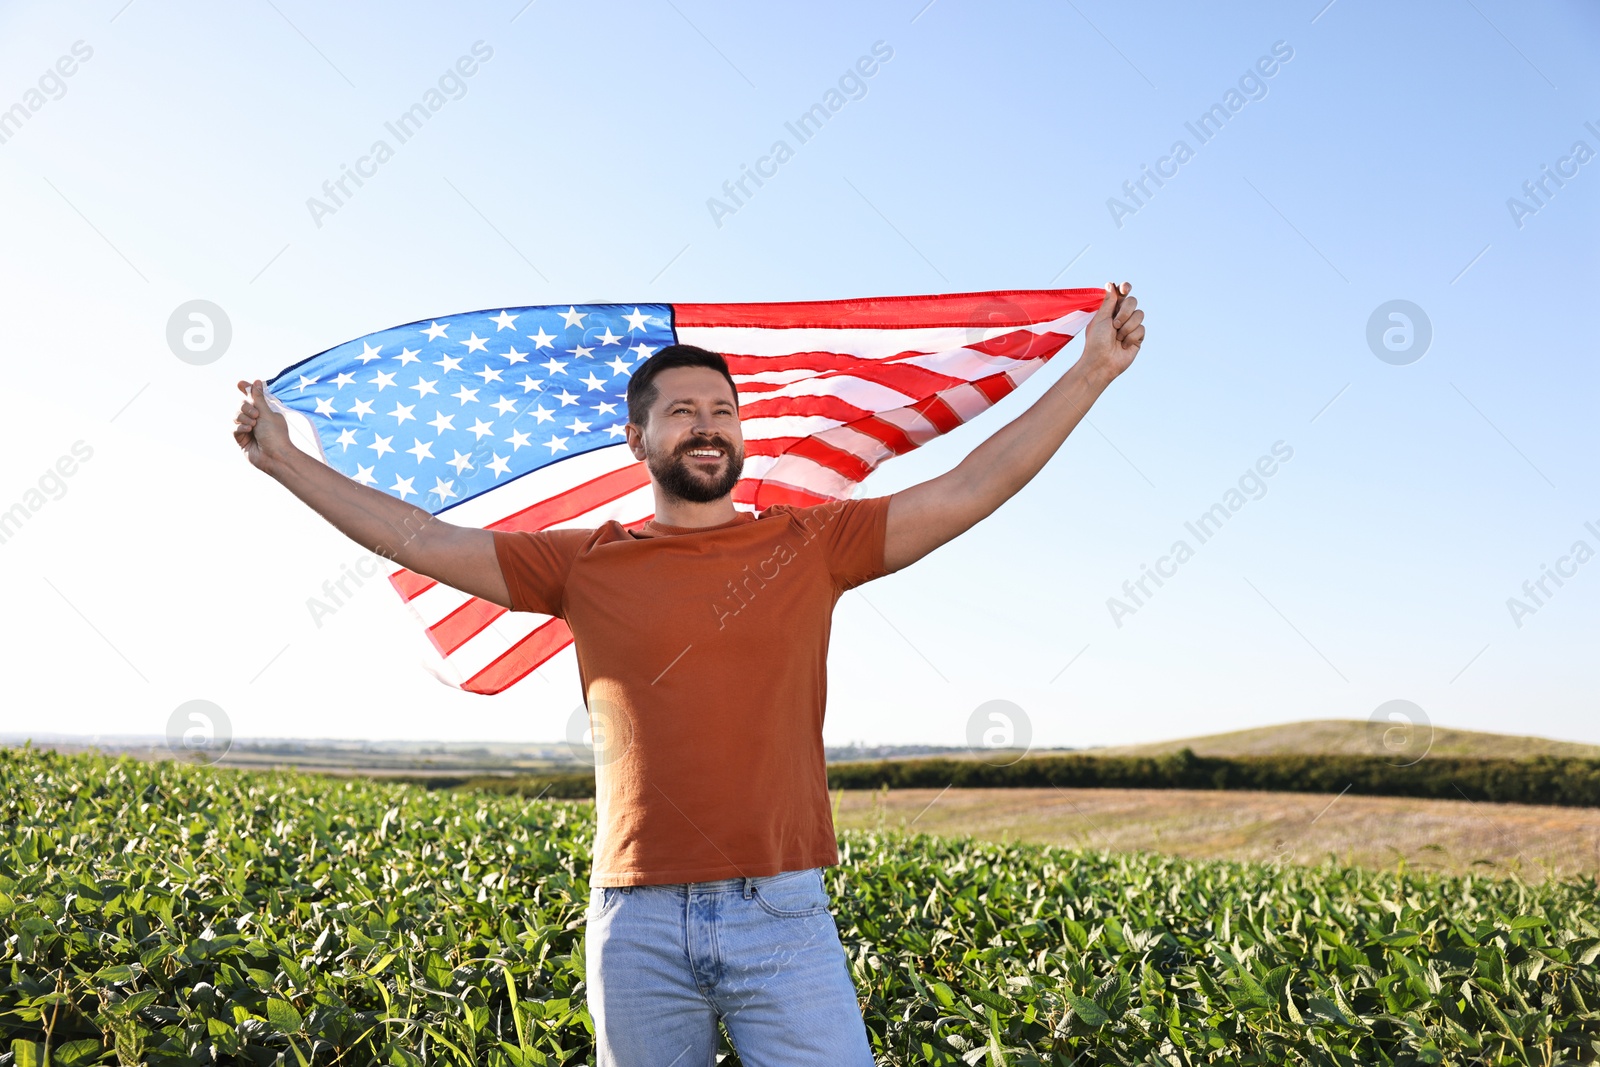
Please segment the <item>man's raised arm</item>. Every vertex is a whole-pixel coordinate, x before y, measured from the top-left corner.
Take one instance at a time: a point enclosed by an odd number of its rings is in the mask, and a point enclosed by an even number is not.
[[[245,394],[233,436],[254,466],[268,474],[356,543],[417,573],[504,607],[512,606],[490,531],[454,525],[374,488],[359,484],[298,448],[290,441],[286,417],[268,407],[262,380],[237,383]]]
[[[1085,330],[1083,355],[1027,411],[990,437],[949,472],[891,495],[887,519],[884,565],[890,573],[909,565],[976,524],[1022,488],[1042,468],[1084,416],[1106,387],[1132,363],[1144,338],[1143,315],[1127,284],[1107,286],[1105,299]]]

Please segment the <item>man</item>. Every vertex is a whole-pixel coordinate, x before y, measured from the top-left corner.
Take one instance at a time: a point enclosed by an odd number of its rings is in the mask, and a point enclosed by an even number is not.
[[[650,473],[656,516],[641,527],[498,532],[456,526],[343,475],[290,444],[285,418],[267,407],[261,380],[247,385],[234,436],[251,461],[362,546],[423,575],[503,607],[562,617],[572,631],[596,745],[597,823],[586,940],[588,996],[601,1066],[714,1064],[719,1019],[745,1063],[853,1067],[874,1062],[820,869],[838,862],[826,784],[822,738],[830,618],[842,592],[913,563],[990,514],[1039,472],[1109,383],[1131,364],[1144,339],[1143,315],[1125,284],[1110,287],[1086,330],[1083,354],[1024,414],[989,438],[951,471],[890,496],[742,512],[731,501],[745,457],[736,386],[721,356],[689,345],[669,345],[634,369],[628,389],[627,445]]]

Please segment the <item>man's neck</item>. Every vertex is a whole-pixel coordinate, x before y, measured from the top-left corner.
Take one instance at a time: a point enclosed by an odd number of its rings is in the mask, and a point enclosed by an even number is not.
[[[730,494],[713,501],[701,503],[674,497],[665,497],[658,488],[655,494],[656,512],[653,520],[660,525],[689,528],[718,526],[733,521],[738,515]]]

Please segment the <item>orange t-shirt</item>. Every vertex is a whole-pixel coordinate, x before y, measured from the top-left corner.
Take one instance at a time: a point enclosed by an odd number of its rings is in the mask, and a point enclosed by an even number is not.
[[[822,732],[826,699],[826,662],[833,606],[844,591],[883,575],[888,496],[838,501],[806,507],[779,505],[714,526],[688,529],[650,522],[632,531],[613,521],[598,528],[494,533],[494,544],[514,609],[564,618],[574,637],[582,685],[596,738],[597,832],[591,884],[616,886],[762,876],[839,862],[826,782]]]

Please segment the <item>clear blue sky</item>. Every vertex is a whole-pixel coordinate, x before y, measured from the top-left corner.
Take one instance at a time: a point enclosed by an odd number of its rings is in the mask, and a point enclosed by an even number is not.
[[[115,0],[84,5],[8,4],[0,12],[0,108],[23,107],[0,145],[8,418],[0,423],[0,507],[30,510],[0,547],[8,674],[0,731],[159,733],[178,703],[200,697],[223,706],[240,736],[558,738],[580,697],[570,649],[510,695],[481,699],[449,691],[417,668],[418,630],[387,589],[370,584],[319,628],[305,603],[362,552],[238,457],[229,433],[234,384],[379,328],[467,309],[561,302],[786,300],[1131,281],[1149,318],[1146,348],[1039,476],[993,517],[915,566],[846,595],[836,613],[827,740],[961,743],[971,710],[991,698],[1015,701],[1046,745],[1134,741],[1315,717],[1364,718],[1387,699],[1412,699],[1440,724],[1600,742],[1600,560],[1579,565],[1519,620],[1506,603],[1583,541],[1600,552],[1595,353],[1600,206],[1600,9],[1584,3],[1234,4],[1213,12],[1186,5],[902,3],[771,6],[666,0],[621,4],[320,5],[288,0],[223,6]],[[1078,344],[975,423],[881,469],[862,490],[880,496],[944,471],[1026,406],[1077,357]],[[165,341],[172,310],[197,297],[222,306],[234,329],[228,353],[208,366],[180,362]],[[1392,299],[1421,307],[1433,336],[1422,359],[1392,365],[1368,347],[1368,319]],[[1184,529],[1280,442],[1293,454],[1205,545]],[[805,145],[785,130],[880,41],[892,53]],[[480,42],[493,51],[404,145],[384,129]],[[737,211],[715,220],[706,203],[782,138],[795,152]],[[1196,550],[1134,613],[1115,620],[1107,602],[1183,538]],[[394,151],[334,213],[315,218],[306,203],[383,138]],[[1234,88],[1236,109],[1204,144],[1188,127]],[[56,483],[45,474],[80,441],[93,454]],[[1170,175],[1134,202],[1122,189],[1148,166]]]

